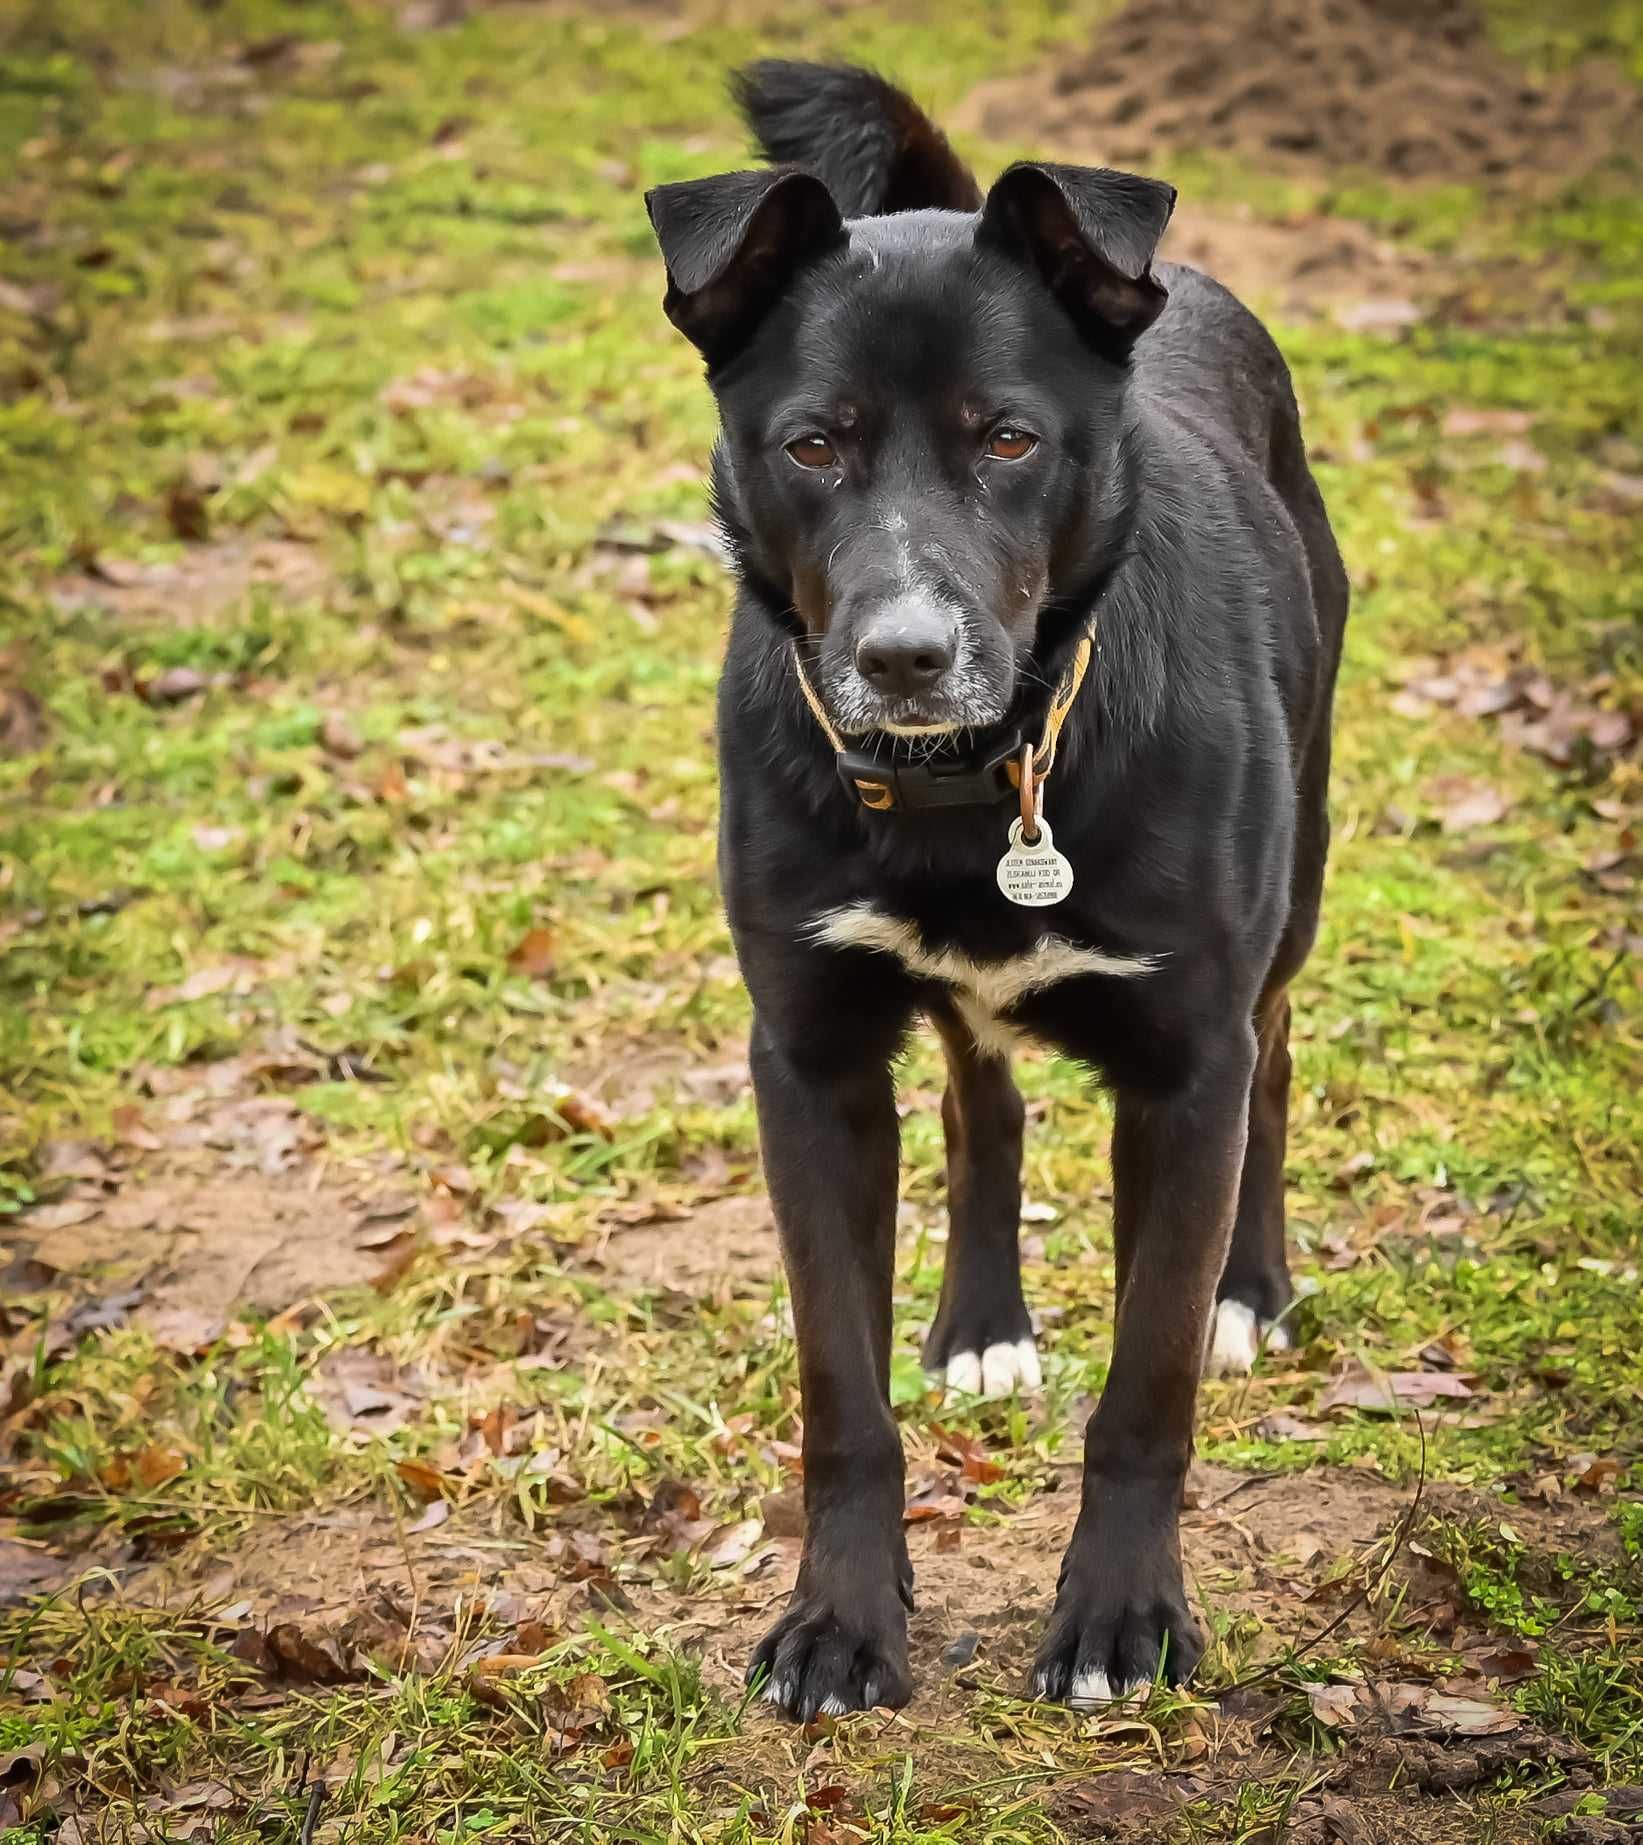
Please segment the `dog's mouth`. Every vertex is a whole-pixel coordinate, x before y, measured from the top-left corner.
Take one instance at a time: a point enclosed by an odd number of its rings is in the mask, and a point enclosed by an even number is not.
[[[862,701],[837,714],[836,720],[842,733],[857,737],[879,733],[891,738],[935,741],[1000,723],[1006,712],[1005,701],[993,699],[967,699],[962,702],[945,700]]]
[[[1010,700],[999,692],[985,685],[940,685],[921,695],[887,699],[865,684],[857,675],[851,674],[840,687],[829,686],[824,695],[833,721],[842,734],[858,738],[878,733],[892,738],[934,741],[994,725],[1004,719]]]

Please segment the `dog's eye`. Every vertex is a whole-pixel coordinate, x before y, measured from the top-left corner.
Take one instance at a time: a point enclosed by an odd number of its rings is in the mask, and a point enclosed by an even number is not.
[[[987,444],[987,454],[993,458],[1008,461],[1022,460],[1038,446],[1038,439],[1030,433],[1012,426],[1002,426],[993,432]]]
[[[800,466],[816,469],[831,467],[836,462],[836,453],[830,442],[820,434],[813,433],[804,436],[787,445],[786,452]]]

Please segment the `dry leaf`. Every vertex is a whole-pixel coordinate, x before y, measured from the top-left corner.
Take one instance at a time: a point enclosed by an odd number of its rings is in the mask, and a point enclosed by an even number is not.
[[[209,682],[205,676],[195,669],[184,666],[175,666],[162,672],[152,679],[139,681],[136,686],[139,696],[150,705],[178,704],[207,690]]]
[[[336,713],[329,713],[322,719],[319,729],[319,742],[329,754],[343,760],[354,760],[364,751],[364,743],[347,719]]]
[[[1475,1394],[1465,1381],[1451,1373],[1432,1371],[1396,1373],[1381,1373],[1357,1364],[1335,1380],[1315,1406],[1320,1415],[1343,1407],[1374,1413],[1394,1413],[1403,1404],[1425,1407],[1441,1399],[1469,1399]]]
[[[143,1486],[150,1488],[157,1487],[182,1474],[186,1467],[185,1458],[174,1450],[149,1443],[138,1451],[132,1462],[134,1472]]]
[[[1327,1728],[1354,1727],[1358,1720],[1357,1687],[1345,1684],[1309,1684],[1304,1687],[1314,1719]]]
[[[407,1533],[421,1533],[435,1529],[447,1522],[450,1515],[450,1507],[447,1501],[442,1498],[430,1501],[417,1519],[405,1527]]]
[[[1427,786],[1428,795],[1439,805],[1439,823],[1444,834],[1454,834],[1497,823],[1510,811],[1511,800],[1495,787],[1464,776],[1441,777]]]
[[[1425,1695],[1421,1703],[1411,1714],[1419,1728],[1443,1735],[1482,1736],[1504,1734],[1522,1727],[1524,1719],[1516,1713],[1478,1700],[1454,1695],[1433,1692]]]
[[[423,1460],[407,1459],[396,1462],[396,1472],[402,1481],[416,1497],[428,1501],[446,1496],[448,1488],[454,1485],[440,1469]]]
[[[323,1632],[308,1636],[294,1621],[274,1625],[267,1634],[267,1648],[284,1676],[324,1684],[344,1683],[355,1675],[344,1657],[339,1643],[334,1636]]]
[[[939,1424],[932,1424],[931,1433],[936,1439],[938,1457],[960,1467],[963,1479],[982,1484],[992,1483],[1005,1478],[1005,1468],[990,1457],[984,1443],[961,1431],[951,1430]]]
[[[703,1559],[712,1569],[727,1569],[744,1562],[765,1533],[760,1519],[749,1519],[726,1527],[715,1533],[703,1551]]]
[[[553,932],[545,927],[538,926],[529,929],[508,954],[507,965],[512,971],[534,979],[546,978],[553,973],[556,963],[556,938]]]

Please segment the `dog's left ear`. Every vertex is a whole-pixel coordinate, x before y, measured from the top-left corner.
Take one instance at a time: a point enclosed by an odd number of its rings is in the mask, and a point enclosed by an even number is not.
[[[991,188],[984,205],[976,242],[1000,248],[1030,262],[1082,330],[1099,347],[1124,351],[1154,322],[1167,300],[1167,291],[1152,273],[1151,263],[1176,202],[1176,190],[1164,182],[1111,170],[1022,162],[1009,168]]]
[[[799,267],[844,242],[841,215],[825,184],[813,174],[792,168],[739,172],[660,186],[646,194],[646,205],[666,264],[668,285],[663,305],[669,320],[701,350],[711,370],[738,350]]]

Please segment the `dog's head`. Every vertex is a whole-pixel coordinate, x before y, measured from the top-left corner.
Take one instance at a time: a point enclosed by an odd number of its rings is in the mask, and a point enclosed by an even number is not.
[[[1129,349],[1167,299],[1150,266],[1176,196],[1167,184],[1105,170],[1022,163],[1009,169],[983,198],[942,137],[903,96],[864,72],[761,65],[741,80],[742,101],[772,156],[814,155],[805,163],[658,187],[646,201],[667,264],[666,314],[702,351],[723,422],[714,475],[716,499],[743,577],[796,626],[816,688],[841,732],[931,735],[1000,722],[1033,672],[1042,609],[1076,599],[1111,561],[1101,555],[1119,491]]]

